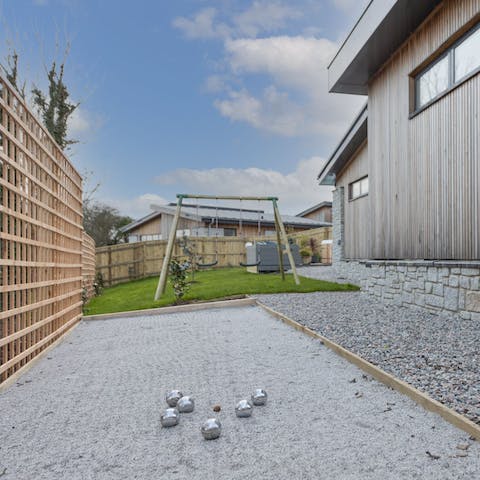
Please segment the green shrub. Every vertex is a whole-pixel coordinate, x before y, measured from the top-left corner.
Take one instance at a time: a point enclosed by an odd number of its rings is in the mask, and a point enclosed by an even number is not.
[[[188,262],[184,262],[180,263],[177,259],[172,259],[170,263],[169,268],[170,282],[173,288],[175,298],[175,302],[178,303],[187,292],[189,288],[189,285],[187,281],[187,270],[190,265]]]

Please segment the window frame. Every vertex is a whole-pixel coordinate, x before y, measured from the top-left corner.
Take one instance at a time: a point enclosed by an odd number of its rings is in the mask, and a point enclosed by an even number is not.
[[[364,197],[368,196],[369,192],[369,181],[368,184],[368,189],[366,193],[362,193],[361,191],[361,187],[362,181],[369,178],[368,174],[364,176],[353,181],[348,184],[348,201],[351,202]],[[356,196],[353,196],[353,192],[354,184],[359,184],[360,186],[360,194]]]
[[[413,89],[412,96],[412,103],[409,118],[412,118],[426,109],[476,75],[480,72],[480,65],[456,81],[455,78],[455,49],[460,45],[468,38],[475,34],[480,28],[480,21],[476,16],[474,25],[469,25],[465,32],[461,34],[458,38],[440,51],[434,57],[421,67],[410,74],[411,88]],[[420,106],[418,104],[420,91],[417,86],[419,80],[422,76],[439,62],[446,58],[448,62],[448,87],[440,92],[434,97],[424,104]]]

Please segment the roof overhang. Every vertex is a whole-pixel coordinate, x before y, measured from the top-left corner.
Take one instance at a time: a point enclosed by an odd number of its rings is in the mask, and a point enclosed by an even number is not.
[[[365,105],[351,126],[342,140],[324,166],[318,176],[319,185],[335,185],[336,181],[336,176],[343,168],[362,144],[367,140],[368,124],[368,114],[367,105]]]
[[[436,6],[444,0],[371,0],[364,12],[344,42],[328,67],[329,87],[329,92],[367,95],[368,82],[371,78],[401,45],[418,27]]]

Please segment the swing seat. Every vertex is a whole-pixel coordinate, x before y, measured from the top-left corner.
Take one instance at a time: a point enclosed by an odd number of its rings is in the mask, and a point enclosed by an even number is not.
[[[261,261],[260,258],[257,262],[248,264],[249,263],[245,263],[241,262],[238,264],[243,267],[254,267],[260,265]]]
[[[197,263],[196,265],[201,268],[212,267],[218,264],[218,260],[213,261],[215,262],[207,263]]]

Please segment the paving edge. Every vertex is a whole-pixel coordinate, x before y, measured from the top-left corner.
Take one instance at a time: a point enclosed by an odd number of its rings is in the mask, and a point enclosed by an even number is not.
[[[309,328],[290,318],[283,314],[278,312],[256,300],[256,304],[270,314],[280,320],[284,323],[302,332],[311,337],[319,340],[328,348],[340,356],[370,375],[383,384],[407,396],[425,409],[439,415],[445,420],[456,427],[464,431],[476,439],[480,441],[480,426],[463,416],[407,383],[386,372],[364,359]]]
[[[81,319],[79,318],[73,325],[64,332],[51,344],[29,361],[13,374],[7,378],[4,382],[0,383],[0,393],[5,391],[15,383],[19,380],[18,379],[26,373],[33,367],[48,353],[56,347],[66,339],[80,323]]]
[[[117,318],[148,316],[166,314],[189,312],[210,309],[252,306],[256,305],[256,299],[247,296],[246,298],[197,303],[174,306],[162,307],[140,310],[117,312],[105,314],[100,314],[87,316],[83,316],[82,320],[88,321],[95,320],[101,320]]]

